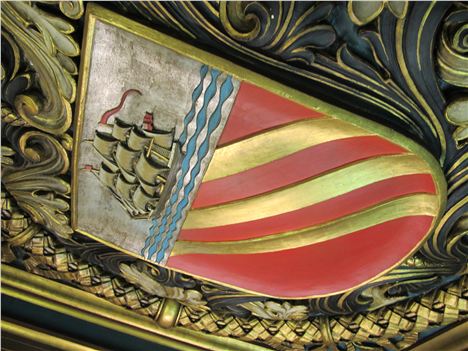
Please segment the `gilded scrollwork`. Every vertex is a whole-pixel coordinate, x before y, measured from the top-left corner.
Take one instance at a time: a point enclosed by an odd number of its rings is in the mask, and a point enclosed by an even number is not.
[[[9,194],[2,192],[2,231],[9,246],[19,246],[27,242],[41,230],[40,226],[34,222],[28,215],[17,206],[15,202]]]
[[[257,67],[274,78],[390,126],[425,145],[440,162],[445,172],[448,186],[447,208],[430,238],[413,257],[387,274],[361,288],[338,295],[302,301],[280,301],[219,286],[140,261],[73,232],[69,225],[69,159],[73,141],[70,131],[78,70],[73,58],[79,56],[81,50],[72,35],[75,29],[69,20],[47,11],[48,6],[56,6],[71,20],[80,19],[84,11],[84,3],[70,1],[41,3],[7,2],[2,4],[2,244],[2,261],[20,260],[27,270],[50,278],[70,282],[78,287],[157,320],[165,299],[174,299],[182,305],[178,326],[266,345],[278,349],[310,349],[326,345],[343,349],[401,349],[416,343],[419,333],[429,327],[446,325],[467,318],[467,299],[466,258],[468,254],[467,143],[467,34],[468,12],[466,5],[457,3],[351,2],[347,4],[320,2],[197,2],[179,3],[165,2],[110,5],[166,27],[247,65]]]
[[[71,57],[79,55],[79,46],[71,36],[74,28],[69,22],[40,8],[38,3],[30,4],[23,2],[9,2],[2,5],[2,102],[2,158],[3,156],[2,184],[18,206],[26,212],[33,222],[42,225],[59,236],[68,237],[72,232],[69,223],[69,201],[70,187],[68,179],[69,159],[72,137],[65,133],[71,125],[71,104],[75,99],[76,82],[72,75],[77,74],[77,68]],[[72,17],[83,13],[82,3],[73,4],[59,4],[60,8]],[[48,133],[57,134],[56,138]]]
[[[449,103],[445,111],[445,115],[448,121],[457,127],[453,134],[453,137],[457,144],[459,148],[465,145],[468,139],[468,119],[466,116],[466,112],[468,108],[468,96],[464,96],[455,99]]]
[[[382,12],[386,7],[397,19],[402,19],[406,16],[408,9],[408,2],[404,1],[375,1],[371,2],[349,1],[347,5],[348,11],[349,16],[353,23],[359,26],[365,25],[371,22],[377,18]]]
[[[139,267],[134,264],[129,265],[127,264],[121,264],[120,269],[123,278],[130,283],[138,286],[147,293],[160,297],[168,298],[176,300],[182,304],[190,307],[195,310],[204,310],[208,309],[202,295],[199,291],[192,289],[184,289],[179,287],[163,285],[156,280],[149,267]]]
[[[195,309],[188,305],[183,306],[177,322],[178,326],[195,330],[267,345],[278,350],[299,349],[319,347],[326,342],[330,346],[345,345],[348,350],[369,348],[375,350],[384,349],[402,349],[413,344],[417,339],[418,333],[429,327],[443,326],[465,318],[468,311],[467,298],[468,294],[466,276],[444,285],[424,295],[405,301],[373,310],[340,316],[303,318],[303,308],[294,308],[291,304],[279,303],[254,304],[262,309],[258,314],[266,313],[265,309],[276,316],[285,316],[289,312],[289,320],[277,318],[264,318],[254,315],[243,317],[221,314],[208,309]],[[89,263],[72,253],[52,235],[45,232],[40,232],[24,246],[24,264],[28,270],[49,278],[68,281],[81,289],[91,292],[108,300],[157,320],[163,299],[153,295],[117,276],[110,275],[100,267]]]
[[[71,19],[75,20],[79,19],[83,16],[84,12],[84,5],[82,1],[70,0],[72,1],[54,1],[56,2],[51,1],[51,3],[55,3],[58,4],[61,11],[64,15]]]
[[[464,6],[460,4],[458,8],[447,16],[440,34],[437,55],[438,70],[442,79],[451,85],[468,88],[468,70],[467,66],[468,60],[468,46],[466,38],[468,34],[468,30],[466,22],[468,21],[468,9]]]
[[[467,158],[466,149],[466,111],[468,107],[467,76],[466,66],[468,62],[466,41],[467,35],[468,11],[465,4],[455,3],[446,15],[442,28],[438,36],[437,64],[436,68],[440,78],[444,81],[442,85],[446,103],[443,109],[445,117],[451,127],[452,138],[457,150],[446,172],[448,187],[448,196],[447,209],[431,237],[421,249],[421,254],[433,262],[454,267],[454,271],[464,272],[466,268],[467,247],[466,240],[468,233],[468,226],[466,217],[468,202],[467,195],[467,175],[468,169],[466,165]]]
[[[241,304],[241,306],[245,308],[251,312],[253,316],[269,320],[282,320],[286,321],[290,320],[297,321],[306,320],[308,317],[308,308],[304,305],[293,305],[289,302],[277,303],[279,302],[269,301],[264,302],[258,301]]]
[[[298,4],[299,10],[293,5],[287,2],[280,2],[269,4],[261,2],[219,2],[219,14],[223,28],[231,38],[244,43],[249,47],[272,53],[272,55],[289,62],[296,62],[310,64],[314,59],[314,49],[323,49],[332,45],[337,37],[332,25],[321,23],[329,15],[334,6],[329,3],[306,4]]]
[[[260,320],[256,318],[244,319],[236,318],[222,319],[213,313],[207,312],[200,314],[183,309],[179,323],[189,328],[197,330],[216,330],[218,335],[228,335],[251,341],[263,342],[278,350],[301,349],[306,345],[306,349],[312,349],[320,347],[326,344],[333,348],[339,346],[348,350],[363,349],[379,350],[388,349],[402,349],[411,345],[417,340],[418,333],[431,326],[445,325],[464,318],[466,311],[466,281],[464,277],[457,281],[409,302],[395,304],[390,307],[384,307],[371,312],[364,312],[346,316],[292,321]]]
[[[3,125],[3,138],[9,141],[11,146],[10,150],[15,150],[14,161],[2,168],[2,183],[7,191],[15,200],[18,205],[29,214],[34,222],[43,225],[51,231],[61,236],[67,236],[72,233],[68,218],[70,185],[61,177],[69,171],[69,158],[66,150],[56,138],[43,132]],[[11,152],[9,157],[13,156]]]
[[[468,34],[468,8],[460,4],[456,11],[453,11],[446,19],[441,32],[439,40],[439,45],[437,53],[437,58],[438,70],[441,78],[448,84],[461,88],[468,88],[468,46],[467,42]],[[468,92],[463,93],[457,92],[450,98],[445,110],[445,116],[450,123],[456,127],[453,136],[458,148],[465,146],[468,139],[468,119],[466,111],[468,110]]]
[[[76,82],[72,75],[77,75],[78,69],[72,58],[78,56],[80,52],[79,46],[70,34],[74,31],[73,25],[61,18],[41,9],[37,3],[28,4],[27,2],[4,2],[2,6],[2,28],[7,34],[5,38],[11,46],[14,57],[9,59],[15,63],[8,77],[8,84],[18,79],[17,74],[26,81],[16,95],[10,95],[8,101],[13,105],[18,116],[27,124],[49,133],[62,134],[69,129],[72,119],[71,103],[75,101],[76,87]],[[60,8],[72,18],[79,18],[83,11],[79,9],[80,5],[74,4],[60,3]],[[25,73],[20,73],[20,64],[23,58],[18,56],[23,55],[27,62]],[[40,93],[35,89],[31,89],[33,81],[37,83]],[[2,72],[6,70],[2,61]]]

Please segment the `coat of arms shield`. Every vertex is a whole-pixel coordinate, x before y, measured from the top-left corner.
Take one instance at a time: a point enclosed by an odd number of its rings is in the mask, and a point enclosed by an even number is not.
[[[243,290],[276,297],[299,298],[328,295],[354,288],[386,272],[411,254],[432,230],[443,207],[445,187],[437,163],[422,147],[391,130],[288,88],[257,74],[102,9],[94,7],[88,12],[77,112],[73,197],[73,223],[74,229],[127,253],[161,265]]]

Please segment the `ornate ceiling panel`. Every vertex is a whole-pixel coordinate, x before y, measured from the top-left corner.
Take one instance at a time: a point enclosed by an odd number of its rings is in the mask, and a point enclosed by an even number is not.
[[[151,318],[165,328],[183,328],[244,341],[247,349],[251,344],[278,349],[402,349],[413,345],[423,333],[467,318],[467,164],[466,139],[468,107],[467,6],[457,2],[411,3],[389,2],[111,2],[104,4],[73,2],[3,2],[2,11],[2,262],[48,278],[65,282]]]

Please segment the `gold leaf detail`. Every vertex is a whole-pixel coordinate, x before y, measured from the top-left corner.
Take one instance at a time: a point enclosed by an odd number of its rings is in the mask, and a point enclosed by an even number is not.
[[[241,1],[228,1],[220,3],[220,18],[226,32],[233,38],[240,41],[248,41],[258,36],[260,31],[260,20],[254,13],[246,13],[246,9],[248,8],[248,3]]]
[[[70,185],[64,180],[59,177],[67,172],[69,168],[69,161],[67,153],[60,143],[53,137],[38,131],[30,131],[21,135],[17,141],[18,155],[22,160],[16,164],[3,167],[2,182],[21,208],[29,214],[34,222],[41,224],[54,233],[58,235],[67,237],[73,232],[69,225],[69,218],[66,214],[69,210],[68,197],[70,190]]]
[[[262,318],[269,320],[291,320],[298,321],[307,319],[308,313],[308,309],[306,306],[302,305],[293,306],[288,302],[279,303],[272,301],[263,302],[259,301],[255,301],[242,304],[240,305],[250,311],[254,316]]]
[[[176,300],[182,304],[198,310],[203,310],[207,309],[206,305],[206,301],[203,301],[201,293],[195,290],[183,289],[179,287],[171,287],[163,285],[155,280],[155,278],[148,271],[139,269],[136,265],[120,264],[120,270],[124,278],[130,283],[135,284],[148,293],[161,297],[168,298]]]
[[[369,23],[379,16],[382,11],[384,7],[384,1],[348,1],[348,13],[351,19],[356,25],[361,26]]]
[[[72,113],[70,104],[74,102],[76,91],[76,83],[72,75],[77,73],[77,67],[70,57],[78,56],[80,52],[79,46],[70,35],[74,30],[73,26],[65,20],[39,9],[34,3],[30,5],[25,2],[4,2],[2,6],[2,27],[13,37],[15,42],[40,78],[38,82],[42,94],[27,92],[17,95],[14,100],[15,109],[20,117],[25,120],[28,124],[46,132],[56,134],[62,134],[71,126]]]
[[[78,1],[74,0],[72,1],[58,1],[60,9],[61,10],[63,14],[72,19],[77,19],[81,18],[84,12],[84,8],[83,3],[82,1]]]
[[[386,3],[387,7],[392,13],[397,18],[401,19],[405,17],[408,10],[408,1],[387,1]]]
[[[396,17],[399,19],[403,19],[406,15],[408,10],[408,1],[348,1],[348,14],[353,23],[359,26],[365,25],[371,22],[380,16],[385,7]]]
[[[437,61],[440,75],[443,80],[453,85],[461,87],[468,88],[468,57],[466,54],[468,51],[468,24],[461,25],[456,21],[457,15],[466,10],[461,10],[451,14],[444,25],[439,43],[439,46],[437,54]]]

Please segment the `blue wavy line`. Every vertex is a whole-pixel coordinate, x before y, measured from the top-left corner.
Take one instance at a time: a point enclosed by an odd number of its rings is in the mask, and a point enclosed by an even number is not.
[[[232,78],[228,76],[221,86],[220,97],[216,108],[210,117],[208,125],[208,132],[198,151],[198,161],[192,170],[190,181],[184,189],[184,197],[177,206],[177,210],[164,240],[162,246],[157,255],[156,261],[158,262],[164,258],[164,254],[168,247],[173,233],[176,229],[177,223],[182,216],[182,211],[185,209],[189,202],[189,196],[195,185],[195,180],[201,169],[201,162],[208,152],[211,135],[219,125],[221,120],[221,110],[224,103],[231,94],[233,90]]]
[[[148,258],[151,258],[155,253],[157,245],[161,239],[161,237],[166,228],[167,220],[172,207],[177,200],[179,191],[183,186],[183,182],[186,175],[190,169],[190,161],[196,149],[196,142],[199,135],[206,123],[206,114],[209,103],[215,95],[217,84],[217,79],[220,74],[218,70],[211,69],[211,81],[205,92],[203,105],[197,115],[196,122],[196,130],[189,140],[187,146],[187,150],[181,166],[182,173],[176,186],[176,189],[171,198],[164,215],[159,225],[159,230],[152,245],[148,248]],[[158,219],[153,219],[153,228],[156,229],[158,223]],[[149,235],[154,236],[155,230]]]
[[[204,80],[208,71],[208,66],[202,65],[200,72],[200,82],[194,90],[192,94],[192,105],[190,110],[187,114],[184,119],[184,129],[179,139],[179,142],[182,146],[185,142],[187,137],[188,131],[188,126],[191,121],[195,115],[196,103],[201,94],[203,87]]]
[[[188,124],[192,121],[195,114],[196,107],[196,103],[200,96],[203,90],[204,82],[207,73],[209,69],[207,65],[202,65],[200,69],[200,80],[198,84],[195,88],[192,94],[192,103],[191,108],[184,118],[184,129],[180,136],[179,141],[180,145],[184,144],[186,140],[188,132]],[[144,257],[144,253],[147,249],[152,243],[152,239],[154,239],[155,231],[157,227],[157,222],[153,218],[153,223],[149,230],[149,233],[145,241],[145,244],[141,252]]]

